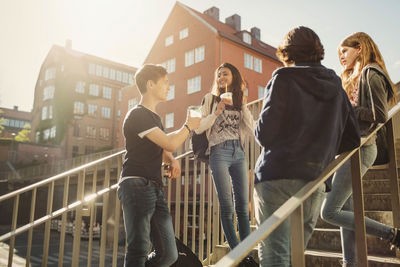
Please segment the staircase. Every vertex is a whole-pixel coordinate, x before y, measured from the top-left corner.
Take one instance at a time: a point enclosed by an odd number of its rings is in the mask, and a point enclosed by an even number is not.
[[[340,261],[342,259],[341,242],[339,228],[328,223],[319,218],[315,229],[305,252],[306,266],[311,267],[341,267]],[[388,225],[393,225],[393,219],[391,210],[390,187],[388,174],[384,166],[372,167],[365,175],[363,180],[364,200],[364,207],[366,216],[373,219]],[[369,267],[400,267],[400,258],[396,258],[396,250],[390,250],[390,246],[388,242],[372,236],[367,236],[368,255]],[[216,246],[210,263],[214,264],[226,254],[230,251],[228,244]],[[397,166],[400,166],[400,138],[396,143]],[[257,249],[255,248],[253,253],[257,259]],[[252,230],[256,227],[252,225]]]

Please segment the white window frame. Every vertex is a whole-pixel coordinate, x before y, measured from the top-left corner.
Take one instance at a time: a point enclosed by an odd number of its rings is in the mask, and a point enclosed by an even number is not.
[[[175,85],[170,85],[170,89],[169,89],[167,97],[167,101],[172,100],[175,98]]]
[[[107,119],[111,118],[111,108],[109,107],[102,107],[102,111],[101,112],[102,118],[107,118]]]
[[[54,67],[50,67],[52,68],[47,68],[45,72],[45,81],[52,79],[54,79],[56,76],[56,68]]]
[[[96,65],[96,76],[100,76],[101,78],[102,74],[102,66],[97,64]]]
[[[103,98],[107,99],[111,99],[112,97],[112,88],[107,86],[103,86]]]
[[[103,69],[103,75],[101,75],[105,78],[108,78],[109,76],[109,67],[104,66]]]
[[[128,84],[128,79],[129,81],[128,76],[129,76],[127,72],[123,72],[122,75],[122,82]]]
[[[48,140],[50,136],[50,129],[45,129],[43,132],[43,140]]]
[[[190,94],[195,93],[201,91],[201,76],[197,76],[193,78],[187,80],[187,94]]]
[[[187,38],[189,33],[188,29],[187,27],[183,29],[179,32],[179,36],[180,40]]]
[[[185,67],[186,67],[190,66],[194,64],[194,54],[195,54],[194,50],[191,50],[185,53]]]
[[[122,82],[122,72],[117,70],[116,73],[116,80],[120,82]]]
[[[94,138],[92,139],[96,138],[96,127],[92,126],[87,126],[86,129],[86,137],[89,138]]]
[[[52,138],[55,138],[56,136],[56,126],[53,126],[50,130],[50,136],[48,137]]]
[[[251,35],[247,32],[243,32],[243,41],[246,43],[251,45],[252,44],[252,40]]]
[[[167,36],[165,39],[165,47],[167,47],[173,44],[174,40],[174,39],[173,35],[169,35],[171,36]]]
[[[137,105],[138,101],[139,100],[135,97],[136,98],[129,99],[128,102],[128,110],[132,109],[133,107]]]
[[[109,79],[114,80],[116,79],[116,70],[111,68],[110,71],[109,75]]]
[[[259,72],[257,73],[262,73],[262,60],[260,58],[254,57],[254,71]]]
[[[196,48],[195,49],[195,63],[197,63],[203,61],[204,61],[205,55],[205,47],[204,45]]]
[[[99,96],[99,85],[97,84],[93,84],[93,83],[89,85],[89,95],[95,96]]]
[[[55,87],[52,85],[48,86],[46,86],[43,90],[43,101],[44,101],[48,99],[53,99],[54,95]]]
[[[176,58],[173,58],[169,60],[166,63],[166,68],[168,73],[172,73],[175,72]]]
[[[84,103],[79,101],[75,101],[74,104],[74,108],[73,113],[76,114],[83,114],[84,112]]]
[[[253,67],[253,56],[250,55],[246,53],[244,53],[244,67],[248,69],[251,69],[252,71]]]
[[[99,138],[105,140],[109,140],[110,138],[110,129],[108,128],[101,127],[99,130]]]
[[[46,120],[47,118],[48,107],[47,106],[43,106],[42,109],[41,116],[41,120]]]
[[[258,86],[258,99],[263,98],[264,98],[265,87],[262,86]]]
[[[78,81],[75,88],[75,92],[83,94],[85,93],[85,82],[81,81]]]
[[[169,113],[165,115],[165,127],[166,129],[174,127],[174,113]]]
[[[95,116],[97,115],[97,105],[93,104],[88,104],[88,115]]]

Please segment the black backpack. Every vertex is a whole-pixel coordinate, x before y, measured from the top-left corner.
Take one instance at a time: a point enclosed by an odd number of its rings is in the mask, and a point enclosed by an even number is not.
[[[178,257],[177,261],[170,267],[201,267],[203,266],[201,262],[198,258],[192,251],[189,247],[186,246],[183,242],[176,238],[176,244],[178,252]]]
[[[209,142],[206,135],[206,131],[202,132],[204,133],[198,134],[197,135],[194,131],[191,139],[192,141],[192,148],[194,156],[194,159],[207,163],[209,162],[209,155],[206,155],[206,150],[207,152]],[[217,97],[213,95],[212,94],[212,99],[210,107],[210,112],[212,112],[213,106],[215,101]],[[204,98],[202,104],[203,105],[204,103]]]

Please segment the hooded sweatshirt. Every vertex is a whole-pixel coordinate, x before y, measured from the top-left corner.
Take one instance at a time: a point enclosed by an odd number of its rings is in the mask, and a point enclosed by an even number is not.
[[[353,109],[345,92],[342,87],[340,78],[336,75],[334,71],[326,68],[320,64],[301,64],[291,67],[284,67],[276,70],[266,87],[266,92],[261,113],[255,131],[256,140],[263,149],[257,161],[255,171],[255,182],[278,179],[293,179],[312,180],[316,179],[337,154],[346,150],[352,150],[360,145],[360,133]]]

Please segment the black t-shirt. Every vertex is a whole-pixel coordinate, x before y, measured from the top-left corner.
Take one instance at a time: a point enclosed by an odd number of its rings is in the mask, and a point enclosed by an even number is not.
[[[123,130],[126,146],[126,153],[123,165],[121,177],[134,176],[144,177],[150,179],[154,179],[162,185],[161,173],[161,169],[163,149],[148,139],[145,135],[150,129],[159,128],[164,131],[161,119],[158,115],[146,108],[140,105],[138,105],[129,111],[125,118],[123,126]]]

